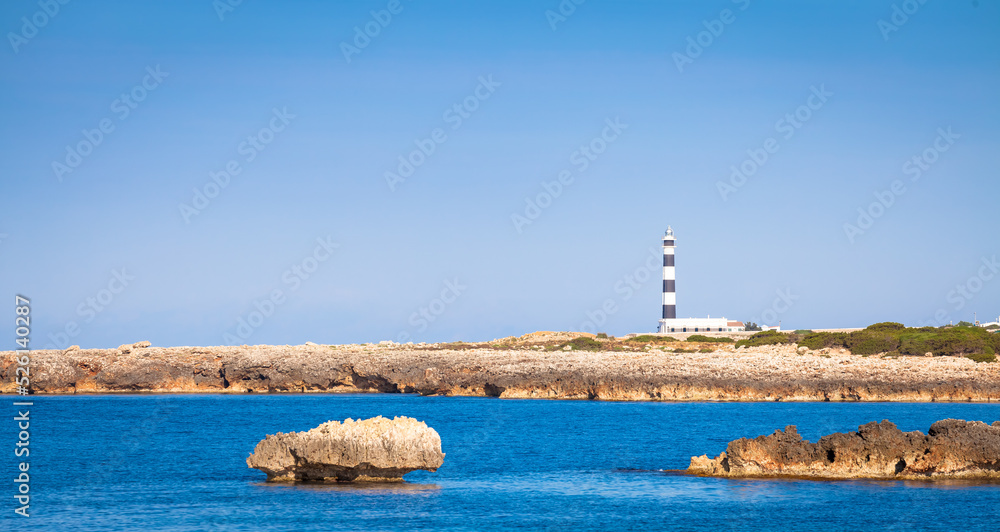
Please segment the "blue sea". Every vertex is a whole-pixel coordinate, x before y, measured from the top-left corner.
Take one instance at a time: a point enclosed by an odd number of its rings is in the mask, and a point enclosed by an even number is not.
[[[868,421],[890,419],[904,430],[926,430],[933,421],[950,417],[991,422],[1000,418],[1000,406],[991,404],[805,403],[631,403],[371,395],[170,395],[31,397],[30,518],[15,515],[16,459],[5,450],[2,530],[104,531],[395,530],[793,530],[854,531],[885,530],[1000,531],[1000,484],[862,481],[743,480],[689,477],[672,471],[686,468],[692,455],[719,454],[730,439],[767,434],[793,423],[808,440],[836,431],[849,431]],[[264,473],[246,468],[245,459],[259,440],[269,433],[307,430],[329,420],[378,416],[412,416],[439,431],[447,458],[437,473],[413,472],[399,485],[277,485],[264,483]],[[18,437],[11,397],[2,397],[10,414],[2,425],[3,446],[13,449]]]

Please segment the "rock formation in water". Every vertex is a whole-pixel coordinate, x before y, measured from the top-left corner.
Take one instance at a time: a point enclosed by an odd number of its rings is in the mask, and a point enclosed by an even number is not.
[[[408,417],[397,417],[392,420],[380,416],[364,420],[330,421],[308,431],[269,435],[258,443],[254,451],[246,460],[249,467],[266,472],[268,482],[291,481],[315,481],[338,482],[362,481],[397,482],[407,473],[420,469],[434,472],[442,465],[444,457],[438,433],[424,423]]]
[[[989,425],[983,422],[946,419],[933,424],[926,435],[918,431],[903,432],[886,419],[880,423],[873,422],[860,426],[857,432],[831,434],[814,443],[803,440],[794,426],[752,439],[742,438],[729,443],[726,451],[712,460],[706,456],[692,457],[688,472],[699,475],[742,478],[765,477],[806,477],[836,479],[862,478],[879,479],[1000,479],[1000,420]]]

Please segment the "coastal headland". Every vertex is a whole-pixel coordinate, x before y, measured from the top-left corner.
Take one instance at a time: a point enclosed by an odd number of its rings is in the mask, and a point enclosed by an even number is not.
[[[170,393],[349,393],[368,392],[512,398],[582,399],[617,401],[803,401],[1000,402],[1000,362],[978,363],[966,357],[944,356],[857,355],[840,348],[809,349],[791,344],[735,347],[732,343],[673,341],[644,337],[628,339],[597,339],[581,333],[536,333],[484,343],[414,344],[381,344],[269,346],[157,347],[141,342],[110,349],[39,350],[31,352],[31,392],[35,394]],[[15,394],[15,352],[0,352],[0,393]]]

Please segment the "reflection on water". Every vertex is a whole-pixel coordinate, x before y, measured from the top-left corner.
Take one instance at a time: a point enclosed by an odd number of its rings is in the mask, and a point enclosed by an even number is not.
[[[942,489],[965,489],[979,486],[997,488],[1000,484],[1000,479],[907,479],[903,480],[883,479],[851,479],[798,477],[794,476],[782,477],[740,478],[711,477],[691,474],[684,470],[661,470],[656,473],[668,476],[675,476],[712,479],[731,483],[743,486],[765,486],[771,483],[807,483],[845,485],[861,488],[884,489],[895,489],[901,487],[915,489],[919,488]],[[650,471],[634,469],[616,469],[616,472],[631,473],[646,473]]]
[[[441,486],[434,484],[411,483],[404,481],[402,482],[281,482],[254,482],[250,484],[261,489],[288,490],[300,490],[320,492],[326,491],[337,492],[348,492],[362,494],[402,494],[439,491]]]

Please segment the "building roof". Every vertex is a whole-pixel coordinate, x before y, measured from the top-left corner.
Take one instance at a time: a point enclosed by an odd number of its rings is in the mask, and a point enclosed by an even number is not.
[[[733,327],[742,327],[746,325],[742,322],[738,321],[728,321],[726,326]]]

